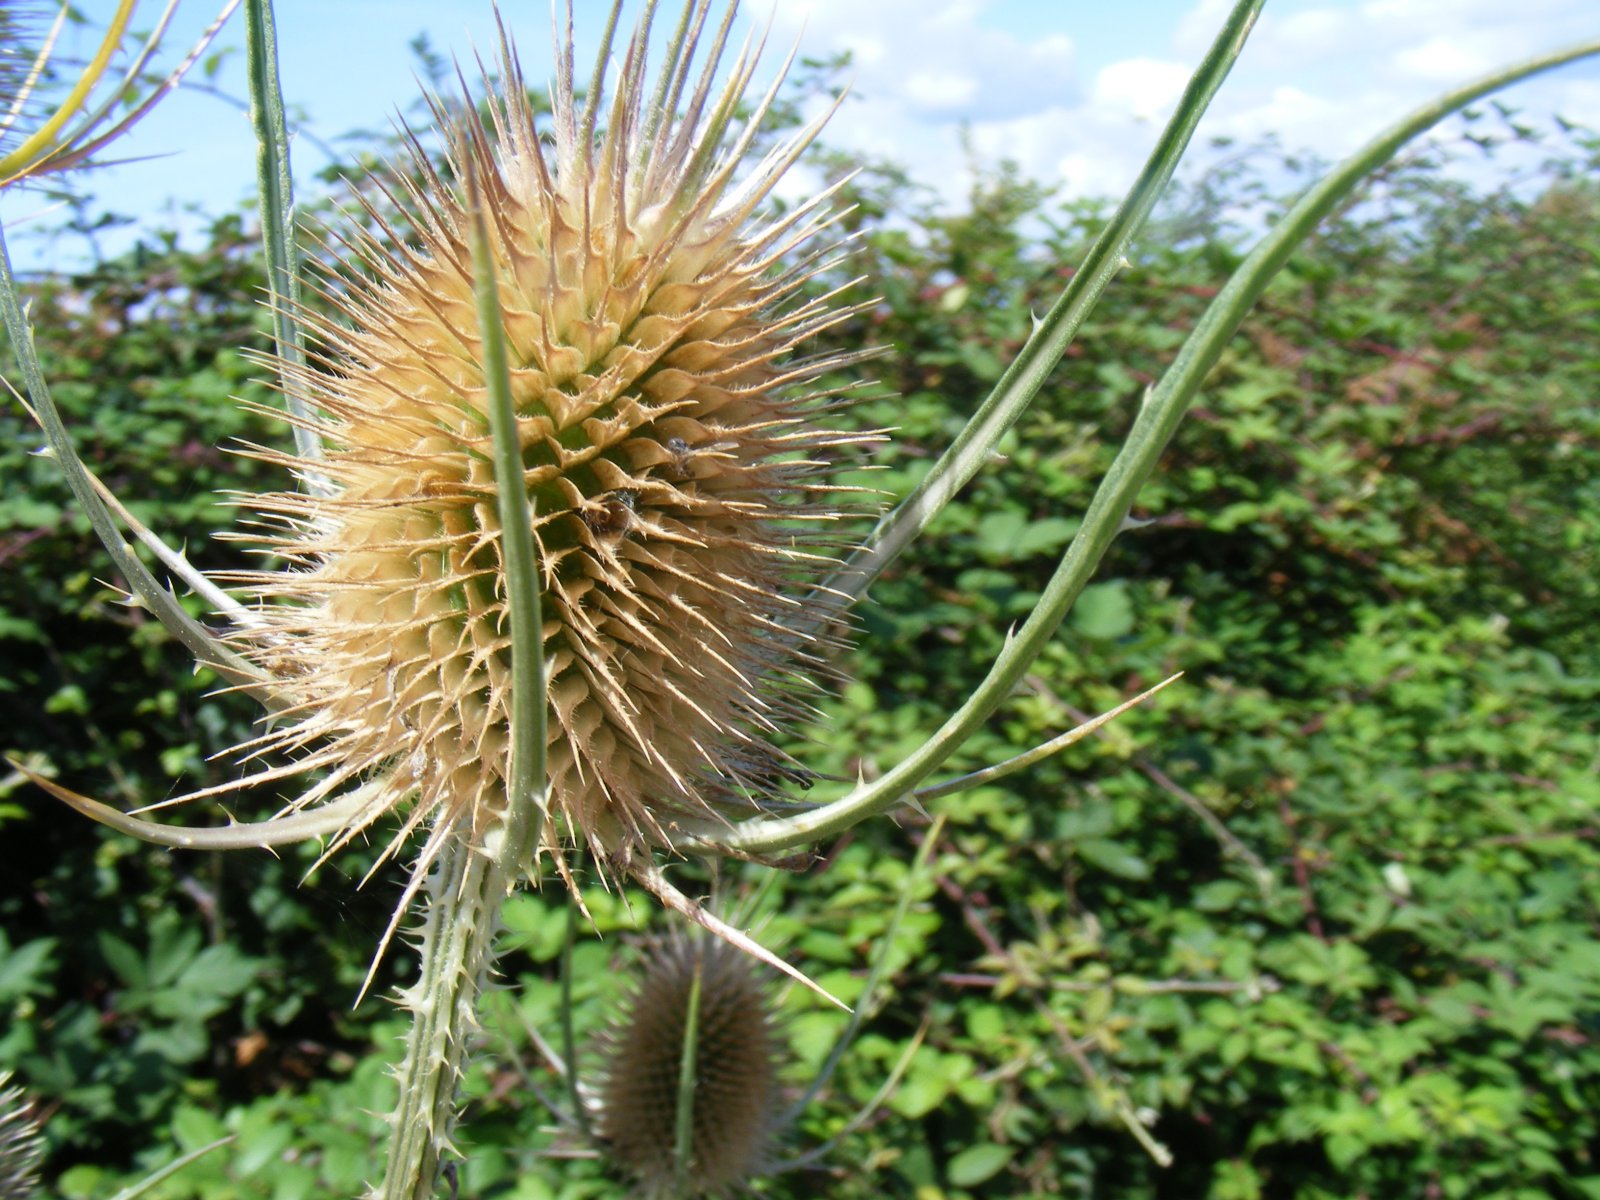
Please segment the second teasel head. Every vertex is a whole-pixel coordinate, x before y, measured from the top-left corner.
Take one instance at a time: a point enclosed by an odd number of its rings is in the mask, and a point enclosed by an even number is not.
[[[778,1036],[771,997],[754,959],[726,942],[695,933],[678,933],[653,942],[646,950],[616,1018],[601,1040],[602,1065],[593,1128],[607,1158],[633,1178],[644,1197],[722,1196],[772,1166],[778,1127]],[[694,1034],[692,1086],[686,1096],[679,1092],[692,1011]],[[688,1153],[679,1170],[678,1135],[680,1103],[690,1103]]]

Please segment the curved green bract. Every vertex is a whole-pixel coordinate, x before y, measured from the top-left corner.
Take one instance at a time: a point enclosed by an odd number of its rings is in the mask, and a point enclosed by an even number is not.
[[[0,228],[0,313],[21,371],[32,414],[39,424],[72,493],[132,593],[197,660],[250,693],[269,710],[281,706],[272,687],[257,668],[221,643],[219,638],[188,614],[178,601],[133,552],[120,533],[113,516],[97,492],[50,395],[16,288],[3,228]]]
[[[298,457],[314,463],[322,457],[321,440],[309,423],[313,419],[290,376],[306,365],[304,335],[298,319],[301,303],[298,251],[295,240],[293,189],[289,158],[289,142],[278,70],[275,26],[271,0],[246,0],[246,35],[250,113],[256,141],[259,200],[275,346]],[[320,486],[314,478],[309,485]]]
[[[982,683],[930,739],[881,778],[832,803],[794,816],[750,821],[730,833],[704,832],[707,846],[755,854],[779,853],[837,834],[866,818],[896,806],[970,738],[1003,702],[1050,640],[1121,529],[1136,497],[1177,428],[1204,379],[1244,317],[1295,248],[1372,173],[1390,161],[1402,147],[1452,113],[1490,93],[1554,67],[1600,53],[1600,41],[1591,41],[1501,70],[1451,92],[1406,117],[1348,159],[1302,197],[1245,260],[1211,304],[1160,383],[1144,399],[1130,433],[1093,498],[1081,526],[1027,621],[1011,635]]]
[[[425,913],[419,939],[419,981],[402,996],[413,1015],[405,1055],[395,1074],[399,1091],[383,1180],[371,1195],[378,1200],[427,1200],[435,1195],[438,1174],[450,1151],[456,1115],[454,1100],[465,1065],[469,1039],[462,1024],[475,1009],[493,954],[500,909],[510,888],[531,872],[547,809],[546,740],[548,705],[542,634],[539,570],[512,391],[497,279],[481,195],[475,176],[466,179],[471,224],[469,228],[483,372],[490,422],[500,530],[500,548],[510,622],[512,666],[511,763],[503,819],[476,845],[467,819],[443,845],[426,888]]]
[[[1179,164],[1200,121],[1237,58],[1265,0],[1239,0],[1190,81],[1175,112],[1130,191],[1106,225],[1055,304],[1037,326],[976,413],[909,496],[884,518],[863,543],[817,591],[816,623],[840,606],[857,600],[895,557],[908,547],[989,458],[1001,437],[1023,414],[1067,350],[1084,321],[1122,265],[1128,246],[1147,220]]]
[[[686,1004],[684,1038],[680,1054],[679,1072],[675,1111],[674,1152],[673,1156],[675,1185],[679,1194],[686,1194],[693,1148],[694,1118],[701,1002],[703,985],[704,956],[696,955],[690,989]]]
[[[56,784],[12,759],[4,760],[39,788],[95,822],[148,843],[176,849],[205,850],[257,849],[302,842],[335,834],[357,822],[362,809],[370,799],[369,788],[358,788],[338,800],[257,822],[240,822],[218,827],[189,827],[164,825],[126,813]]]
[[[127,1188],[116,1193],[110,1200],[136,1200],[194,1162],[219,1148],[236,1140],[237,1135],[230,1134],[181,1156],[176,1160]]]
[[[11,182],[63,147],[55,141],[60,130],[82,110],[91,93],[102,77],[119,47],[137,0],[120,0],[98,50],[75,81],[69,94],[39,129],[14,150],[0,159],[0,183]]]
[[[530,875],[548,804],[546,752],[548,715],[547,679],[542,640],[541,582],[514,401],[497,281],[481,194],[473,177],[467,179],[472,220],[470,235],[484,377],[492,440],[500,534],[500,551],[510,618],[512,669],[511,757],[505,828],[506,846],[499,852],[513,878],[520,870]]]

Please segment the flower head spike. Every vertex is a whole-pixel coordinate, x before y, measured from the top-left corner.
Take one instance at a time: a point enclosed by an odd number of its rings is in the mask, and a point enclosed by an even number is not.
[[[182,80],[240,2],[230,0],[178,66],[147,92],[144,74],[178,7],[169,3],[141,46],[129,33],[136,0],[119,0],[100,43],[89,60],[63,80],[66,90],[59,98],[45,87],[55,54],[58,37],[70,11],[65,3],[34,51],[29,52],[38,15],[12,3],[0,3],[0,189],[88,165],[91,158],[127,132]],[[127,67],[113,67],[113,61],[131,45],[134,49]]]
[[[681,35],[652,89],[646,71],[647,22],[625,48],[609,102],[597,82],[579,105],[569,59],[559,56],[550,129],[539,129],[509,44],[486,124],[474,108],[434,106],[448,142],[448,164],[437,169],[415,140],[406,170],[376,181],[411,223],[403,234],[371,203],[372,233],[350,240],[360,265],[341,269],[329,287],[344,320],[301,316],[322,346],[311,367],[279,366],[310,406],[326,453],[317,462],[267,454],[323,486],[246,499],[285,530],[272,547],[290,566],[242,578],[259,600],[236,640],[288,698],[277,727],[241,750],[293,759],[244,782],[318,769],[324,775],[289,804],[294,812],[338,811],[336,845],[390,812],[404,815],[391,851],[416,829],[428,830],[416,879],[452,837],[482,839],[504,817],[511,707],[508,595],[469,230],[482,211],[509,357],[521,465],[540,570],[543,654],[548,676],[548,777],[551,814],[606,864],[673,843],[677,828],[749,815],[796,769],[773,742],[802,710],[812,645],[789,628],[803,589],[831,566],[851,497],[828,479],[838,453],[868,439],[829,420],[839,399],[821,380],[851,356],[803,353],[806,341],[854,311],[800,292],[828,258],[813,245],[833,219],[820,199],[763,219],[760,206],[821,122],[749,160],[778,85],[739,117],[760,49],[747,44],[717,85],[735,7],[709,29],[710,0],[690,0]],[[362,799],[339,810],[334,796],[357,789]],[[697,44],[709,40],[705,64],[691,72]]]

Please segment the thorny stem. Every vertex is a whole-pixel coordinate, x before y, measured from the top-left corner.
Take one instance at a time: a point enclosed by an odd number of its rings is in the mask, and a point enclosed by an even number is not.
[[[496,277],[477,178],[469,174],[469,232],[495,476],[507,594],[513,682],[510,774],[499,819],[477,839],[471,812],[460,818],[427,880],[419,981],[400,996],[414,1018],[397,1078],[399,1086],[385,1176],[373,1200],[432,1200],[456,1121],[455,1096],[465,1068],[470,1037],[478,1027],[476,1012],[483,981],[494,961],[493,945],[504,900],[512,887],[532,872],[534,855],[543,832],[548,796],[545,750],[547,695],[541,632],[538,561],[522,470]]]
[[[493,942],[499,926],[499,915],[512,879],[503,855],[495,859],[473,847],[464,830],[442,850],[425,889],[426,916],[421,930],[419,979],[400,994],[400,1002],[413,1016],[403,1060],[395,1072],[400,1091],[390,1120],[392,1127],[385,1173],[381,1186],[369,1194],[372,1200],[434,1200],[443,1154],[448,1150],[456,1116],[455,1095],[467,1063],[470,1035],[477,1029],[476,1008],[485,975],[493,963]]]
[[[257,171],[263,236],[274,341],[297,455],[311,464],[322,460],[323,445],[313,426],[313,414],[293,380],[306,364],[305,336],[299,317],[302,305],[289,139],[279,76],[275,24],[271,0],[248,0],[246,7],[246,35],[251,119],[257,141]],[[318,473],[307,473],[307,485],[326,495],[329,482]]]

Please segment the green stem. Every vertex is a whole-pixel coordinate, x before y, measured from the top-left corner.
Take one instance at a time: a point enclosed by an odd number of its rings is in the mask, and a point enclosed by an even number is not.
[[[1201,119],[1241,51],[1264,0],[1239,0],[1189,83],[1171,121],[1167,125],[1135,183],[1092,246],[1062,294],[1036,328],[976,413],[909,496],[885,517],[864,542],[816,591],[828,600],[815,606],[812,621],[819,623],[862,594],[990,458],[997,441],[1023,415],[1073,341],[1082,324],[1121,267],[1127,251],[1166,188]]]
[[[250,114],[256,139],[259,205],[266,256],[268,290],[280,378],[289,412],[298,456],[311,463],[322,460],[322,444],[311,423],[315,417],[302,398],[298,377],[307,364],[303,335],[298,318],[302,303],[288,136],[279,74],[272,0],[246,0],[246,33]],[[311,487],[326,487],[318,478],[307,477]]]
[[[130,1186],[116,1193],[110,1200],[136,1200],[199,1159],[236,1140],[237,1135],[228,1135],[185,1154]]]
[[[451,1140],[456,1118],[455,1096],[466,1067],[469,1042],[477,1027],[476,1007],[484,979],[493,962],[493,942],[510,882],[503,863],[474,849],[464,827],[442,849],[425,888],[426,914],[421,932],[419,980],[399,997],[413,1017],[404,1057],[395,1074],[399,1087],[384,1178],[370,1200],[434,1200],[441,1163],[452,1150]]]
[[[1488,94],[1540,72],[1600,52],[1599,40],[1533,59],[1495,73],[1448,94],[1408,116],[1334,169],[1323,181],[1308,191],[1247,257],[1209,307],[1159,384],[1145,397],[1131,431],[1096,492],[1077,533],[1027,621],[1011,635],[982,683],[932,737],[879,779],[830,804],[789,817],[750,821],[730,833],[705,832],[707,844],[746,853],[773,855],[835,835],[866,818],[896,806],[980,729],[1015,687],[1049,641],[1119,533],[1136,498],[1228,340],[1290,254],[1368,176],[1388,162],[1406,144],[1454,112]]]

